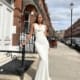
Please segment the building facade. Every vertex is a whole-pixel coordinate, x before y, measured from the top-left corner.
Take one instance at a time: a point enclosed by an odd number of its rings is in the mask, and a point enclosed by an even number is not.
[[[65,30],[59,30],[61,31],[56,31],[56,37],[60,40],[64,38],[64,36]]]
[[[72,37],[80,37],[80,19],[78,19],[72,26]],[[65,31],[64,38],[68,38],[71,37],[71,27],[70,27]]]
[[[44,23],[48,26],[49,30],[49,34],[52,35],[53,35],[54,30],[53,30],[50,19],[48,12],[48,10],[47,6],[45,2],[45,0],[0,0],[0,43],[1,47],[0,46],[1,51],[4,47],[4,51],[5,49],[8,50],[19,50],[19,45],[23,38],[24,40],[25,38],[25,34],[29,34],[30,29],[30,25],[35,22],[37,14],[40,13],[41,13],[44,19]],[[30,49],[30,51],[33,51],[34,47],[35,49],[34,45],[34,41],[35,39],[34,34],[32,39],[27,46],[27,49]],[[31,45],[32,47],[32,48],[30,47]]]

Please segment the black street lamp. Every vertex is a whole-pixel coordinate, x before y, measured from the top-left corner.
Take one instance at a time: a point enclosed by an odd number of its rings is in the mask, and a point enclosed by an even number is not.
[[[73,13],[73,9],[74,3],[70,3],[71,15],[71,47],[72,45],[72,21]]]

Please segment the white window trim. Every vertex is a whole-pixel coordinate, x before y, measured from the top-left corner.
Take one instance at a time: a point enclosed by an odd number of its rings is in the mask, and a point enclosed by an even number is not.
[[[9,8],[14,9],[15,7],[14,6],[14,0],[12,0],[12,2],[13,4],[11,5],[4,0],[0,0],[0,2],[1,2],[8,6]]]
[[[9,41],[10,41],[10,43],[12,45],[12,32],[11,31],[13,26],[13,9],[10,7],[4,4],[3,2],[0,2],[0,6],[2,9],[1,9],[1,14],[6,14],[4,16],[1,16],[2,20],[0,24],[1,26],[4,26],[4,28],[2,28],[2,32],[1,32],[2,34],[0,36],[1,36],[0,38],[1,38],[1,41],[5,41],[5,35],[4,35],[4,32],[6,28],[5,28],[5,24],[2,23],[3,22],[3,20],[7,14],[5,12],[6,11],[6,8],[8,11],[11,12],[11,22],[10,22],[11,24],[10,25],[11,27],[10,27],[10,32],[9,33],[11,34],[9,35]],[[1,38],[3,36],[3,38]],[[5,19],[5,20],[7,20]],[[8,18],[8,17],[7,18]],[[4,21],[5,22],[5,21]],[[3,33],[2,32],[3,32]]]

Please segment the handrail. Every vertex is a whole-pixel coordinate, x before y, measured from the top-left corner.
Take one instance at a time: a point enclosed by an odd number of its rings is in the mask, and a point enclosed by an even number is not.
[[[0,50],[0,52],[4,52],[13,53],[22,53],[22,51],[18,51],[10,50]],[[34,52],[26,51],[24,52],[27,53],[32,53]]]

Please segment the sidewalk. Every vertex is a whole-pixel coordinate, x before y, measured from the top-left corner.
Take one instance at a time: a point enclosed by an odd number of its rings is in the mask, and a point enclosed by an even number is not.
[[[75,51],[77,50],[72,49],[65,45],[59,42],[58,41],[58,45],[57,48],[50,48],[49,57],[49,69],[50,75],[52,79],[53,80],[80,80],[80,56],[79,52]],[[29,54],[27,56],[26,54],[26,59],[29,60],[33,60],[34,62],[28,70],[28,71],[25,72],[23,78],[23,79],[21,78],[23,77],[12,75],[0,75],[0,80],[30,80],[34,80],[32,79],[36,76],[35,75],[37,68],[39,60],[38,54],[33,55]]]
[[[80,80],[80,52],[77,52],[76,50],[69,47],[59,42],[58,43],[58,47],[56,48],[50,49],[49,62],[50,69],[49,67],[50,71],[50,72],[52,79],[53,80]]]

